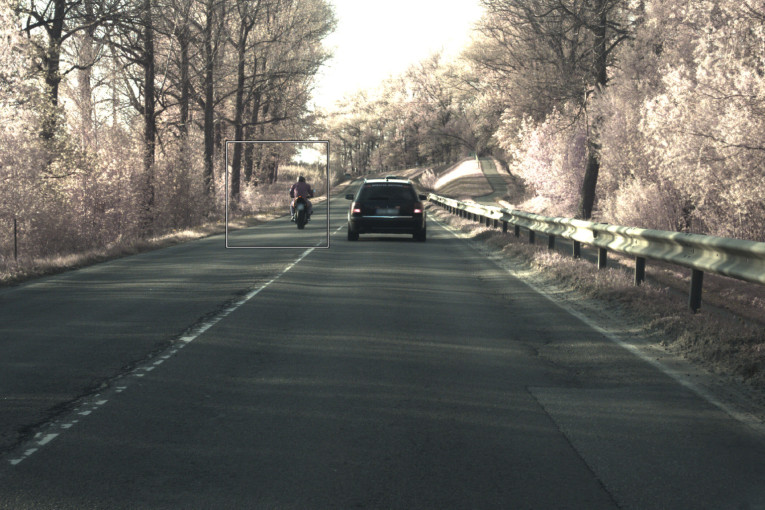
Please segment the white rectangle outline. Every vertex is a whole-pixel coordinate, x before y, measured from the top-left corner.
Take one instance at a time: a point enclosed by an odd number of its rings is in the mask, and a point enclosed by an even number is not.
[[[326,167],[327,197],[326,201],[327,207],[327,242],[326,246],[314,246],[314,248],[325,249],[330,249],[330,198],[331,192],[329,164],[330,160],[330,144],[329,140],[225,140],[225,156],[224,165],[225,187],[225,249],[305,249],[310,247],[303,246],[229,246],[228,241],[228,218],[229,208],[228,153],[229,144],[238,143],[252,143],[256,144],[275,143],[299,143],[303,144],[320,143],[326,144]]]

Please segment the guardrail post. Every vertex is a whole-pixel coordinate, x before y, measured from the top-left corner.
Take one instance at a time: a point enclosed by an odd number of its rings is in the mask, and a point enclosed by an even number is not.
[[[548,235],[548,249],[550,250],[554,250],[555,248],[555,244],[556,240],[555,235]]]
[[[605,248],[599,248],[598,257],[598,268],[601,269],[606,268],[607,264],[607,249]]]
[[[491,218],[487,216],[485,218],[485,226],[490,227],[491,225]]]
[[[514,225],[514,233],[515,237],[520,237],[520,228],[518,225]]]
[[[507,233],[508,229],[508,223],[506,221],[502,221],[503,225],[502,229],[503,233]]]
[[[535,233],[533,230],[529,230],[529,244],[535,244]]]
[[[701,301],[704,271],[693,269],[692,272],[691,284],[689,300],[689,308],[695,313],[701,308]]]
[[[636,257],[635,262],[635,277],[634,284],[639,287],[644,281],[645,279],[645,274],[646,260],[644,257]]]
[[[579,241],[574,240],[573,243],[573,257],[576,259],[581,258],[581,242]]]
[[[498,219],[494,219],[493,224],[493,228],[498,228],[499,226],[499,221]]]

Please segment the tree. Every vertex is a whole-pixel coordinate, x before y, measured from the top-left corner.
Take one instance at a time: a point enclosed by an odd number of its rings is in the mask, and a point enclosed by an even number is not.
[[[125,76],[125,90],[134,109],[141,115],[143,122],[142,150],[143,170],[143,183],[142,228],[149,234],[154,220],[156,140],[157,134],[157,117],[156,105],[157,101],[155,59],[155,31],[154,27],[156,0],[135,0],[123,14],[120,23],[109,37],[109,44],[119,52],[119,56],[127,62],[126,69],[136,68]]]
[[[254,5],[251,18],[241,15],[240,42],[237,46],[235,96],[233,118],[227,120],[235,127],[234,138],[241,141],[246,133],[249,139],[264,139],[269,132],[274,137],[300,138],[308,124],[307,109],[313,77],[330,55],[321,45],[321,41],[334,29],[335,22],[332,10],[324,0],[305,0],[301,2],[290,0],[261,0]],[[260,146],[235,144],[232,163],[231,198],[236,201],[244,163],[243,179],[248,183],[253,177],[253,168],[257,163],[266,182],[276,182],[278,170],[272,147],[267,148]],[[289,146],[280,146],[277,152],[285,151]],[[248,29],[243,23],[251,23]]]
[[[471,114],[468,96],[460,93],[458,89],[459,79],[455,66],[444,63],[440,54],[435,54],[410,69],[406,75],[412,89],[412,100],[418,107],[420,114],[420,123],[428,129],[421,139],[424,151],[429,153],[428,159],[432,162],[446,162],[455,158],[460,147],[466,152],[471,151],[477,153],[482,152],[486,140],[480,140],[473,126],[475,119]]]
[[[481,0],[488,12],[478,27],[485,40],[470,52],[471,59],[502,82],[509,83],[512,91],[524,91],[509,105],[518,120],[530,116],[539,123],[555,109],[567,111],[566,104],[571,103],[581,108],[572,110],[576,116],[582,114],[588,101],[602,93],[609,81],[608,70],[614,61],[614,50],[630,36],[632,27],[625,0]],[[579,213],[582,218],[591,218],[594,203],[599,167],[598,118],[589,121],[588,155],[582,187]]]
[[[203,56],[204,60],[204,79],[203,83],[204,97],[200,99],[204,112],[204,188],[211,199],[213,194],[214,174],[213,167],[215,148],[214,134],[215,124],[215,70],[222,41],[222,34],[224,29],[226,17],[225,3],[220,0],[204,0]]]
[[[634,16],[641,21],[635,40],[624,48],[620,57],[623,62],[609,91],[594,106],[604,121],[601,137],[603,141],[604,188],[611,196],[604,206],[610,220],[661,228],[763,240],[761,225],[765,218],[761,197],[765,194],[765,175],[762,170],[765,141],[762,134],[765,130],[765,57],[761,50],[765,41],[762,30],[765,20],[765,11],[760,3],[749,2],[685,0],[681,2],[662,0],[646,0]]]
[[[125,0],[109,0],[97,2],[78,0],[51,0],[46,3],[33,1],[19,5],[19,13],[26,19],[24,30],[37,52],[47,88],[50,109],[43,124],[41,135],[46,140],[52,140],[58,123],[57,116],[59,101],[59,88],[62,77],[74,70],[91,68],[95,63],[95,59],[89,62],[80,62],[66,66],[62,71],[62,46],[70,38],[83,31],[92,35],[97,31],[120,19],[127,6]],[[36,36],[39,31],[43,33],[42,37]]]
[[[0,224],[5,231],[8,226],[16,243],[20,227],[27,227],[38,204],[37,188],[39,181],[38,171],[40,166],[37,162],[42,159],[43,148],[38,137],[41,121],[37,111],[44,101],[44,81],[28,72],[34,49],[17,31],[16,17],[8,0],[0,0],[0,39],[3,43],[0,47],[0,195],[3,199],[0,203]],[[12,253],[14,257],[18,254],[17,245]]]
[[[259,0],[253,4],[245,0],[236,1],[236,17],[239,21],[236,32],[236,39],[231,41],[236,49],[236,86],[233,123],[235,129],[234,140],[242,140],[244,133],[244,110],[246,53],[248,49],[248,40],[252,31],[259,19],[261,10],[265,3]],[[233,151],[232,169],[230,179],[230,195],[232,203],[236,204],[239,199],[242,144],[234,144]]]

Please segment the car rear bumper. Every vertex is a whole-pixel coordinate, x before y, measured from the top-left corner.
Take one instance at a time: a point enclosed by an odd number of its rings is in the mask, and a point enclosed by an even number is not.
[[[412,233],[419,232],[425,228],[425,220],[424,216],[412,216],[408,217],[396,216],[366,216],[362,217],[353,217],[349,218],[349,227],[352,232],[357,233]]]

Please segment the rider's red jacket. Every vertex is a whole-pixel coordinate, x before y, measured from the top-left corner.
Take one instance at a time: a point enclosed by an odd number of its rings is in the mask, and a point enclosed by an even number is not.
[[[294,198],[298,196],[302,196],[308,198],[313,196],[312,188],[308,183],[304,182],[298,182],[293,184],[290,190],[290,197]]]

